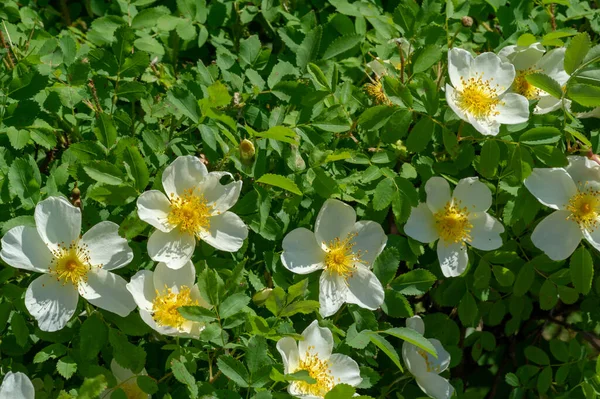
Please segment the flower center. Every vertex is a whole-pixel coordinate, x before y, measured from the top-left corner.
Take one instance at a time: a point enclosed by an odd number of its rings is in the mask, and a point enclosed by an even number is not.
[[[570,218],[578,223],[581,228],[592,231],[598,227],[600,214],[600,191],[590,188],[584,191],[580,191],[570,199],[566,209],[571,212]]]
[[[191,298],[191,289],[185,286],[181,286],[179,292],[173,292],[171,288],[166,288],[161,295],[158,290],[156,291],[157,295],[153,301],[153,317],[157,324],[161,326],[167,326],[175,328],[180,328],[186,320],[178,311],[178,308],[184,306],[197,306],[199,303]]]
[[[177,225],[182,232],[192,235],[197,235],[200,231],[207,230],[210,226],[210,219],[213,206],[208,204],[203,195],[195,195],[192,188],[185,191],[181,197],[174,198],[174,193],[171,194],[170,212],[168,216],[168,221],[172,224]]]
[[[360,259],[360,254],[353,252],[354,243],[350,241],[357,235],[355,234],[350,234],[343,240],[336,238],[328,244],[326,244],[325,269],[330,273],[334,273],[346,278],[350,277],[354,270],[354,263]]]
[[[468,218],[469,213],[466,207],[460,207],[460,202],[455,203],[450,200],[443,209],[434,214],[435,223],[438,234],[444,241],[457,243],[461,241],[471,241],[470,232],[473,227]]]
[[[329,362],[321,360],[315,355],[307,351],[303,360],[300,361],[298,369],[294,371],[306,370],[312,378],[313,378],[317,381],[313,384],[303,381],[295,381],[298,392],[304,395],[310,395],[320,397],[324,397],[336,384],[335,378],[333,377],[329,368]],[[309,346],[309,350],[313,348]]]
[[[81,245],[76,242],[72,242],[68,247],[63,244],[59,244],[59,249],[52,251],[54,258],[49,269],[49,273],[55,275],[57,279],[63,283],[63,285],[68,283],[77,286],[82,280],[87,281],[87,274],[91,269],[89,253],[84,245]]]
[[[368,83],[363,86],[367,94],[378,104],[391,105],[391,102],[384,91],[383,86],[380,80],[375,81],[377,82],[372,83]]]
[[[539,98],[540,90],[531,84],[526,80],[526,76],[536,71],[532,69],[526,69],[528,70],[519,71],[516,76],[513,85],[513,90],[517,93],[522,95],[528,99],[531,100]]]
[[[461,76],[461,80],[463,88],[459,93],[457,90],[457,101],[458,107],[468,114],[470,114],[477,118],[485,118],[498,115],[496,108],[501,102],[497,97],[499,94],[497,85],[492,87],[491,80],[485,80],[480,76],[475,76],[466,80]]]

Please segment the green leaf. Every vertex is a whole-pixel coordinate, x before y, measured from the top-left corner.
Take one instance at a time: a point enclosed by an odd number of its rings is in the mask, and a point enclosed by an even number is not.
[[[57,372],[65,379],[70,379],[77,370],[77,364],[70,356],[66,356],[58,360],[56,367]]]
[[[11,126],[7,130],[7,134],[11,145],[14,149],[18,150],[22,149],[26,146],[30,139],[31,135],[29,130],[21,129],[16,128]]]
[[[570,75],[580,66],[583,60],[586,56],[591,47],[591,43],[589,35],[585,32],[582,32],[577,35],[571,39],[571,41],[567,47],[565,54],[564,65],[565,72]]]
[[[157,382],[152,378],[146,375],[138,375],[136,379],[136,383],[141,390],[146,393],[151,395],[157,392],[158,392],[159,388]]]
[[[193,96],[189,90],[177,87],[173,87],[167,94],[167,100],[180,112],[184,115],[191,119],[194,123],[198,123],[200,118],[200,113],[196,99]]]
[[[144,160],[136,146],[126,146],[123,155],[123,160],[127,166],[128,171],[133,179],[135,186],[140,192],[144,191],[149,181],[150,176],[148,168]]]
[[[476,269],[475,269],[473,277],[474,277],[473,284],[474,287],[480,289],[485,289],[489,287],[489,283],[491,278],[491,270],[490,265],[485,259],[481,259]]]
[[[373,267],[373,272],[384,287],[392,281],[395,276],[397,271],[400,264],[400,258],[399,254],[398,249],[391,247],[387,247],[375,260]]]
[[[322,58],[324,60],[330,59],[351,49],[358,45],[363,39],[363,36],[358,34],[354,34],[352,35],[348,35],[342,36],[332,41],[323,55]]]
[[[575,251],[571,257],[569,266],[571,274],[571,278],[573,285],[578,292],[586,296],[590,291],[594,274],[594,267],[591,255],[582,245]]]
[[[529,360],[539,365],[545,366],[550,364],[550,359],[548,355],[541,349],[535,346],[527,346],[524,351],[525,357]]]
[[[385,105],[378,105],[376,106],[367,108],[359,117],[357,123],[362,129],[369,130],[376,130],[380,128],[385,125],[388,121],[399,109],[396,107]]]
[[[212,310],[199,306],[184,306],[179,308],[178,309],[179,313],[186,319],[192,321],[204,323],[212,321],[217,319],[216,314]]]
[[[434,125],[432,120],[428,118],[421,118],[413,128],[409,135],[406,145],[407,151],[417,153],[424,151],[427,146],[431,140],[433,133],[434,129]]]
[[[102,373],[93,378],[85,378],[83,383],[81,387],[78,391],[77,399],[95,399],[99,397],[106,390],[107,386],[106,378]]]
[[[28,326],[25,319],[21,313],[16,312],[12,315],[10,323],[12,331],[16,339],[17,344],[22,347],[25,347],[29,338],[29,331]]]
[[[373,197],[373,210],[379,211],[384,209],[388,207],[391,203],[395,193],[397,189],[393,179],[389,178],[385,178],[379,182],[375,189]]]
[[[541,145],[550,144],[558,142],[561,138],[562,134],[560,130],[554,127],[544,126],[546,127],[538,127],[530,129],[524,132],[519,138],[519,142],[529,145]]]
[[[493,273],[496,279],[501,286],[508,287],[512,285],[515,279],[514,273],[509,269],[495,264],[492,268]]]
[[[206,89],[209,95],[209,99],[211,107],[223,107],[229,105],[231,102],[232,98],[228,91],[228,89],[221,81],[217,81],[211,85]]]
[[[553,308],[557,304],[558,300],[558,292],[555,284],[549,279],[542,284],[540,289],[539,296],[540,308],[543,310],[549,310]]]
[[[175,378],[181,383],[186,385],[190,393],[192,398],[198,398],[198,387],[195,380],[194,376],[190,373],[182,362],[174,358],[171,362],[171,369]]]
[[[40,351],[34,356],[33,363],[41,363],[46,361],[50,359],[55,359],[64,355],[67,353],[67,347],[59,343],[49,345]]]
[[[41,176],[37,165],[31,157],[27,158],[28,159],[20,158],[15,159],[11,165],[8,174],[8,178],[10,185],[10,190],[18,196],[22,203],[25,209],[32,209],[39,200],[40,198]]]
[[[440,61],[442,56],[442,48],[437,45],[430,44],[415,52],[412,58],[412,63],[413,73],[418,73],[423,72],[429,69],[436,63]]]
[[[247,126],[247,130],[254,136],[264,138],[272,139],[284,142],[298,146],[297,135],[295,131],[288,127],[282,126],[273,126],[268,130],[264,132],[257,132]]]
[[[248,371],[243,364],[239,361],[230,356],[220,356],[217,361],[218,368],[222,373],[236,384],[241,387],[248,387],[250,379]]]
[[[143,348],[135,345],[129,342],[127,336],[120,332],[112,328],[111,328],[108,335],[110,344],[113,348],[113,355],[116,362],[123,367],[129,369],[135,373],[139,373],[144,367],[146,360],[146,353]]]
[[[106,325],[95,312],[83,321],[79,333],[79,341],[80,353],[83,358],[88,360],[96,357],[107,341],[108,329]]]
[[[296,63],[300,70],[304,70],[310,62],[316,60],[318,55],[322,34],[322,26],[318,25],[308,33],[306,35],[296,52]]]
[[[105,148],[109,149],[115,144],[117,136],[117,132],[112,119],[110,115],[104,113],[100,113],[96,121],[96,128],[93,130],[98,140]]]
[[[238,313],[246,307],[250,303],[250,298],[244,293],[236,293],[229,296],[219,305],[218,309],[219,315],[222,319],[226,319]]]
[[[513,294],[516,296],[522,296],[526,294],[530,288],[534,280],[535,276],[535,272],[533,264],[531,262],[527,262],[526,264],[521,267],[517,275],[515,283],[513,289]]]
[[[516,179],[521,182],[523,181],[531,174],[533,161],[530,154],[527,149],[520,145],[516,145],[514,149],[510,163],[513,170]]]
[[[460,302],[458,308],[458,314],[460,319],[462,323],[465,327],[473,326],[479,313],[478,310],[477,304],[473,296],[469,291],[463,297]]]
[[[425,269],[415,269],[399,276],[390,283],[391,287],[396,290],[405,295],[421,295],[428,291],[437,280],[437,278],[432,273]]]
[[[514,387],[518,387],[520,385],[518,377],[513,373],[507,373],[505,376],[505,380],[507,384]]]
[[[584,106],[589,107],[596,107],[600,106],[600,87],[582,84],[574,84],[569,86],[567,92],[567,96],[571,99]]]
[[[387,334],[401,339],[422,349],[426,352],[437,358],[438,355],[436,350],[432,343],[421,334],[415,330],[410,328],[402,327],[396,327],[379,332],[382,334]]]
[[[561,86],[558,82],[549,76],[545,74],[538,72],[525,75],[526,81],[531,84],[537,88],[542,90],[546,92],[552,96],[556,98],[561,98],[563,93]]]
[[[113,164],[106,161],[92,161],[82,167],[85,171],[90,177],[99,182],[110,185],[119,185],[123,183],[123,175],[120,169]]]
[[[148,8],[140,11],[133,19],[131,23],[131,28],[135,30],[150,28],[155,27],[158,21],[161,16],[166,15],[166,9],[158,7],[153,8]]]
[[[258,183],[262,183],[280,188],[290,192],[298,195],[302,195],[302,193],[298,187],[293,181],[286,177],[280,175],[272,174],[265,174],[259,178],[256,182]]]
[[[372,343],[374,344],[386,354],[401,371],[403,371],[402,365],[401,365],[399,356],[397,352],[390,342],[380,335],[374,332],[368,332],[367,334]]]
[[[342,383],[336,385],[325,395],[324,399],[352,399],[356,392],[355,388],[347,384]]]
[[[317,65],[313,63],[308,63],[308,72],[318,84],[317,88],[321,89],[325,89],[329,92],[332,91],[328,80],[323,72]]]

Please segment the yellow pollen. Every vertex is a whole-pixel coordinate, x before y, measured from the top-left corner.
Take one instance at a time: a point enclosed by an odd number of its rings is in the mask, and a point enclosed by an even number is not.
[[[575,221],[583,228],[589,231],[595,230],[599,226],[600,210],[600,191],[591,188],[584,191],[580,191],[570,199],[566,209],[571,212],[569,218]]]
[[[434,214],[435,223],[438,234],[444,241],[457,243],[463,241],[471,241],[470,232],[473,226],[468,219],[469,213],[466,207],[460,207],[460,202],[455,203],[450,200],[443,209]]]
[[[157,324],[161,326],[166,326],[176,328],[180,328],[186,320],[178,311],[178,308],[184,306],[197,306],[199,303],[191,298],[191,289],[185,286],[181,286],[178,292],[173,292],[171,288],[165,287],[161,295],[157,289],[156,292],[157,295],[153,301],[153,317]]]
[[[309,347],[309,349],[306,353],[304,359],[299,362],[298,369],[294,371],[306,370],[312,378],[313,378],[317,381],[313,384],[303,381],[297,381],[295,382],[298,393],[320,397],[324,397],[336,384],[335,378],[333,377],[329,368],[329,362],[321,360],[315,355],[309,352],[314,347]]]
[[[54,258],[48,272],[53,275],[64,284],[73,284],[76,288],[82,280],[87,282],[87,275],[91,268],[89,252],[86,246],[77,242],[72,242],[68,247],[63,244],[59,244],[58,249],[53,251]],[[99,268],[103,265],[97,265]]]
[[[324,243],[326,248],[325,263],[326,267],[325,268],[330,274],[337,274],[345,278],[351,277],[354,270],[354,263],[360,260],[360,253],[352,251],[355,244],[351,241],[357,234],[350,234],[343,240],[336,238],[328,244]]]
[[[203,196],[194,194],[193,188],[185,191],[182,196],[176,198],[172,192],[171,197],[170,212],[168,216],[168,221],[172,224],[177,225],[182,232],[192,235],[197,235],[202,231],[207,230],[210,226],[210,218],[213,205],[209,205]]]
[[[526,76],[537,71],[530,68],[522,71],[518,71],[513,84],[513,90],[517,93],[522,95],[528,99],[531,100],[539,98],[540,90],[531,84],[526,80]]]
[[[380,80],[378,80],[373,83],[368,83],[364,85],[364,89],[369,96],[378,104],[390,105],[392,104],[385,92],[382,84]]]
[[[499,93],[497,85],[492,86],[491,80],[485,80],[480,76],[475,76],[466,80],[461,76],[462,87],[462,91],[457,91],[456,97],[458,107],[466,113],[471,115],[479,119],[498,115],[499,113],[495,108],[502,103],[498,98]]]

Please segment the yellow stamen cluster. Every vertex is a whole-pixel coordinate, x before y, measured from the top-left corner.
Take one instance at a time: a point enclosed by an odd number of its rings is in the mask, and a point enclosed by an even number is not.
[[[193,188],[185,191],[182,196],[176,197],[172,192],[171,197],[170,212],[168,216],[168,221],[172,224],[177,225],[182,232],[192,235],[196,235],[203,231],[209,230],[210,224],[210,219],[213,206],[208,204],[203,195],[199,195],[195,194]]]
[[[522,95],[528,99],[531,100],[539,98],[540,90],[527,81],[526,76],[537,71],[530,68],[526,70],[518,71],[513,84],[513,90],[517,93]]]
[[[485,80],[480,76],[475,76],[466,80],[461,76],[462,87],[462,91],[457,91],[457,106],[466,113],[471,115],[479,119],[487,118],[491,116],[496,116],[500,113],[495,108],[502,103],[498,98],[499,93],[497,85],[492,85],[491,80]]]
[[[368,83],[364,85],[364,89],[369,96],[378,104],[391,105],[391,102],[384,91],[383,86],[380,80],[378,80],[373,83]]]
[[[157,289],[155,294],[157,295],[153,301],[153,318],[159,326],[166,326],[176,328],[180,328],[186,320],[178,311],[178,308],[184,306],[197,306],[199,303],[191,298],[191,289],[185,286],[181,286],[178,292],[173,292],[171,288],[165,288],[161,294]]]
[[[332,274],[337,274],[345,278],[351,277],[354,270],[354,263],[360,260],[360,253],[352,251],[355,244],[352,240],[357,234],[349,234],[343,241],[336,237],[336,238],[327,244],[325,244],[326,249],[325,262],[325,270]]]
[[[466,207],[460,207],[460,202],[449,201],[443,209],[434,214],[435,223],[438,234],[444,241],[457,243],[463,241],[470,241],[471,239],[470,232],[473,226],[468,219],[469,213]]]
[[[317,381],[313,384],[302,381],[297,381],[295,382],[298,393],[320,397],[324,397],[336,384],[335,378],[333,377],[329,368],[329,362],[321,360],[309,351],[315,347],[309,347],[304,357],[300,362],[297,370],[294,371],[306,370],[312,378],[313,378]]]
[[[566,209],[571,212],[569,218],[575,221],[583,228],[587,230],[593,230],[597,228],[599,224],[600,212],[600,191],[590,188],[584,191],[580,191],[570,199]]]
[[[52,251],[54,258],[48,272],[64,284],[71,284],[77,287],[81,281],[87,281],[87,276],[91,268],[89,251],[85,245],[74,241],[68,247],[63,243],[58,245],[58,249]],[[103,265],[96,265],[100,267]]]

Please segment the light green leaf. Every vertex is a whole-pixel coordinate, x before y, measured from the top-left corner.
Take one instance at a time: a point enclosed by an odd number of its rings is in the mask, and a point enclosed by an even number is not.
[[[262,183],[284,189],[285,190],[298,195],[302,195],[302,193],[298,187],[293,181],[288,178],[284,176],[273,174],[265,174],[258,179],[256,183]]]
[[[570,75],[580,66],[583,60],[586,56],[591,47],[591,43],[589,35],[585,32],[582,32],[577,35],[571,39],[571,41],[567,47],[565,54],[564,65],[565,72]]]
[[[332,41],[323,55],[323,60],[327,60],[345,52],[353,48],[359,44],[363,40],[363,36],[358,34],[354,34],[352,35],[348,35],[342,36]]]
[[[571,257],[569,266],[571,273],[571,278],[573,285],[577,291],[584,295],[588,294],[591,288],[594,274],[594,267],[591,255],[582,245],[575,251]]]

